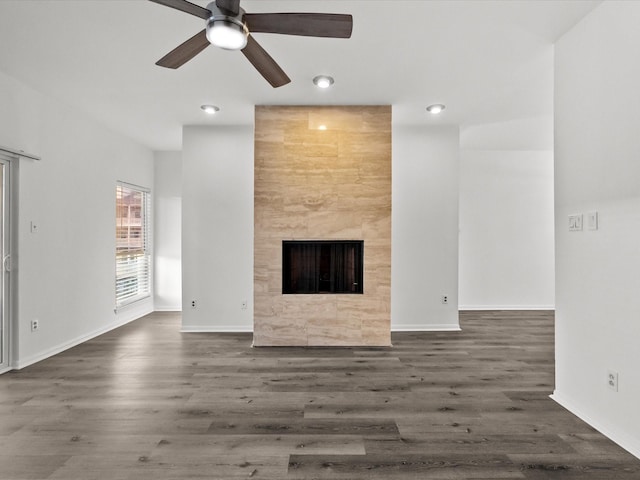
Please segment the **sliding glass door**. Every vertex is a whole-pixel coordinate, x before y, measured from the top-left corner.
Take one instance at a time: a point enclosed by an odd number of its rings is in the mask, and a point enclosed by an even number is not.
[[[0,372],[6,371],[10,367],[9,348],[10,336],[9,297],[9,278],[11,267],[9,223],[9,216],[10,212],[9,203],[9,187],[10,183],[9,166],[9,160],[5,159],[0,155],[0,257],[2,260],[0,279]]]

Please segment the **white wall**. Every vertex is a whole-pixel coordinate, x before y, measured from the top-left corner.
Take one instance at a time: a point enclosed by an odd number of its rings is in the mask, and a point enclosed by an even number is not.
[[[253,183],[253,126],[221,127],[207,127],[187,126],[183,128],[182,213],[183,331],[251,331],[253,327]],[[241,306],[243,300],[248,300],[248,308],[242,311]],[[191,300],[196,300],[196,308],[191,307]]]
[[[458,313],[458,217],[459,131],[457,127],[415,127],[394,125],[393,130],[392,215],[392,265],[391,330],[459,330]],[[447,295],[450,301],[446,306],[441,303],[440,295]]]
[[[154,266],[154,303],[156,311],[180,311],[182,307],[181,241],[182,189],[182,165],[181,152],[154,152],[154,249],[155,253]]]
[[[118,180],[149,187],[153,187],[153,159],[151,151],[101,126],[83,114],[39,93],[0,72],[0,144],[42,156],[42,161],[19,160],[19,181],[17,225],[18,252],[14,252],[14,274],[18,279],[18,298],[13,310],[18,339],[14,347],[14,366],[23,367],[153,310],[152,299],[115,313],[115,187]],[[30,332],[31,319],[39,319],[40,331]],[[30,221],[38,224],[38,233],[30,234]]]
[[[553,173],[553,120],[541,118],[476,126],[464,129],[461,136],[460,199],[460,232],[459,299],[461,309],[553,309],[555,304]]]
[[[556,389],[553,397],[576,414],[640,457],[640,326],[640,96],[637,89],[640,84],[640,2],[603,2],[572,30],[559,40],[556,46],[556,147],[555,151],[556,171]],[[568,214],[599,211],[599,230],[568,231]],[[613,391],[606,386],[608,369],[619,373],[619,392]]]
[[[223,127],[188,127],[183,128],[183,331],[251,331],[253,324],[253,126]],[[458,329],[457,301],[458,215],[458,151],[459,137],[457,128],[431,128],[393,127],[392,329],[419,329],[423,330]],[[440,304],[440,294],[449,294],[449,305]],[[240,308],[242,299],[249,299],[249,308],[245,311]],[[198,302],[194,310],[190,303],[193,298]]]

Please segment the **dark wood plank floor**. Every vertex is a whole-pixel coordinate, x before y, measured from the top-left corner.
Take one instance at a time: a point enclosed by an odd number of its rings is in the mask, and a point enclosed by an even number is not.
[[[33,366],[0,377],[0,479],[124,480],[129,479],[476,479],[570,479],[591,480],[640,479],[640,462],[548,398],[553,389],[553,315],[541,312],[461,313],[462,332],[393,334],[393,349],[365,348],[250,348],[250,334],[180,334],[178,314],[154,314]]]

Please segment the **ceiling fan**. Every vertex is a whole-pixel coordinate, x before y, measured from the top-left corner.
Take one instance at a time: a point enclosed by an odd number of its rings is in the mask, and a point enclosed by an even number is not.
[[[306,13],[247,13],[239,6],[240,0],[215,0],[204,8],[185,0],[149,0],[155,3],[174,8],[206,20],[206,28],[177,47],[158,61],[156,65],[174,69],[178,68],[194,57],[211,44],[230,50],[240,50],[264,78],[275,88],[285,85],[291,81],[287,75],[266,51],[252,37],[251,33],[273,33],[304,36],[339,38],[350,38],[353,24],[352,16],[344,14]]]

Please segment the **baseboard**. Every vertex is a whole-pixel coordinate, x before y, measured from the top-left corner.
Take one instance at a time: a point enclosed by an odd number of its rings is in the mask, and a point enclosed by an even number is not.
[[[236,325],[206,326],[183,326],[180,331],[183,333],[253,333],[253,327],[241,327]],[[460,325],[452,325],[444,324],[440,325],[436,324],[434,325],[423,326],[417,325],[402,325],[392,326],[391,331],[394,332],[401,332],[422,331],[424,332],[461,331]]]
[[[550,397],[550,398],[576,416],[591,426],[636,457],[640,459],[640,440],[634,438],[623,432],[618,431],[615,427],[605,424],[593,419],[590,415],[584,413],[576,404],[556,390]]]
[[[253,333],[253,328],[249,326],[244,327],[235,325],[197,326],[184,326],[180,329],[182,333],[222,333],[226,332],[237,333]],[[441,324],[425,325],[402,324],[390,327],[392,332],[429,331],[437,332],[446,331],[461,331],[460,325]]]
[[[138,319],[147,314],[152,312],[152,310],[134,318],[127,316],[116,321],[107,326],[96,330],[90,333],[86,334],[37,354],[15,362],[13,369],[19,370],[63,352],[78,345]]]
[[[217,325],[213,326],[209,325],[203,326],[199,326],[182,326],[181,333],[253,333],[253,326],[224,325]]]
[[[172,306],[164,307],[160,307],[156,306],[154,310],[154,311],[159,312],[182,312],[182,308],[181,306],[177,306],[173,307]]]
[[[455,331],[461,331],[460,325],[442,324],[423,325],[405,324],[399,324],[397,325],[391,325],[391,332],[432,332]]]
[[[541,311],[554,310],[556,306],[552,305],[460,305],[459,308],[460,311],[500,311],[505,310],[528,311],[526,310]]]

